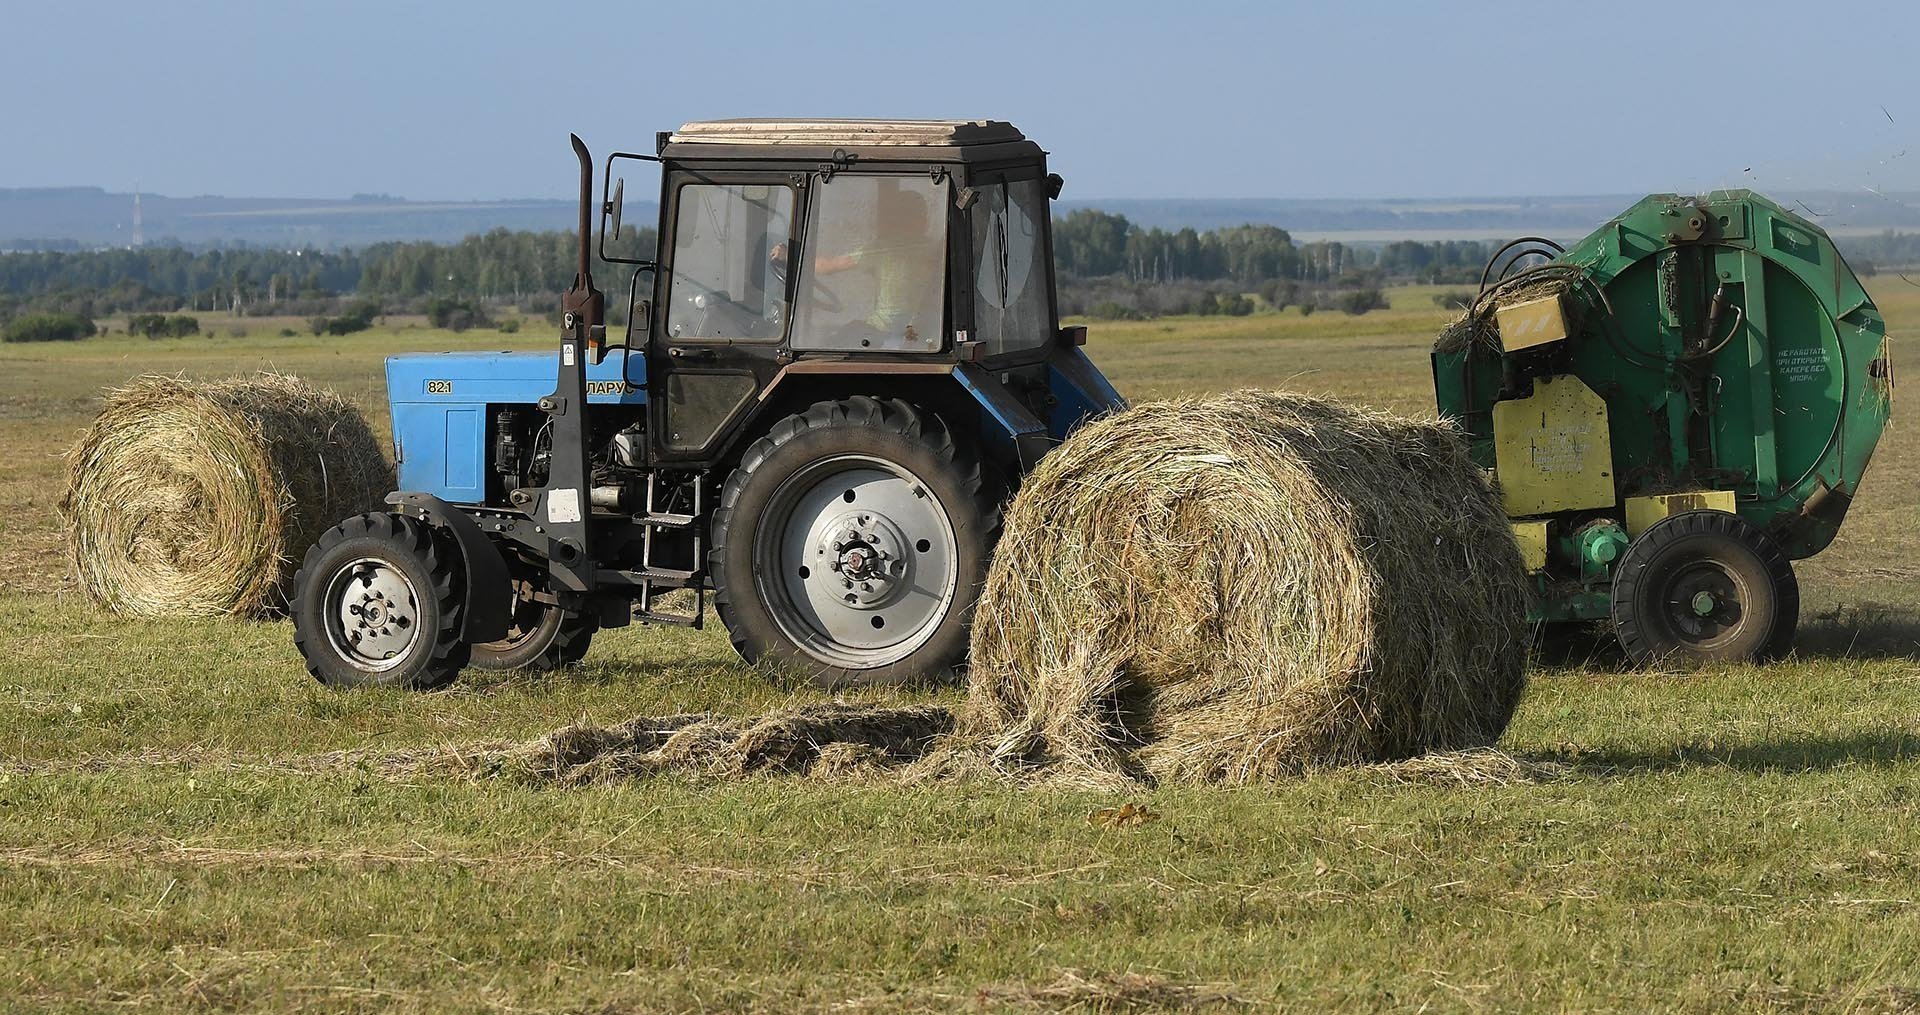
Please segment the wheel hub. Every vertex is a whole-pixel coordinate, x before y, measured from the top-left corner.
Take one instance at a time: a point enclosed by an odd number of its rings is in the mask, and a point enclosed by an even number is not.
[[[1743,621],[1742,596],[1738,578],[1723,566],[1714,561],[1700,561],[1681,568],[1670,578],[1666,600],[1672,629],[1683,638],[1697,645],[1713,644],[1737,632]]]
[[[887,605],[903,587],[909,565],[904,539],[895,523],[885,515],[871,511],[846,512],[824,527],[828,534],[816,544],[815,557],[828,561],[825,571],[812,571],[809,581],[816,581],[826,588],[828,594],[842,598],[849,605],[859,609],[872,609]]]
[[[864,455],[849,455],[815,462],[791,476],[773,494],[756,533],[757,557],[770,563],[755,576],[775,621],[797,645],[822,662],[853,668],[881,667],[912,652],[937,630],[955,597],[957,539],[946,509],[919,478],[895,463]]]
[[[413,586],[406,576],[387,561],[364,557],[341,569],[329,585],[327,599],[330,610],[329,638],[340,657],[358,667],[377,671],[395,666],[413,644],[418,632],[419,609]]]

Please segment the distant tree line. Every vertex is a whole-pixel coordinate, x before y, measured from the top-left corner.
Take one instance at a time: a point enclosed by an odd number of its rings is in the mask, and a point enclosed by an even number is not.
[[[1062,312],[1104,318],[1154,317],[1169,314],[1241,314],[1294,307],[1304,314],[1323,309],[1359,314],[1387,305],[1380,287],[1390,282],[1459,283],[1474,281],[1499,244],[1473,241],[1399,241],[1371,248],[1324,240],[1297,243],[1285,228],[1251,224],[1213,230],[1145,228],[1117,214],[1081,208],[1054,222],[1055,255]]]
[[[182,310],[227,311],[242,315],[311,315],[341,310],[343,296],[398,302],[455,299],[494,304],[553,302],[573,279],[577,238],[565,232],[516,232],[500,229],[450,244],[396,242],[340,251],[240,249],[193,251],[177,248],[143,248],[77,252],[47,251],[0,254],[0,317],[36,310],[45,304],[91,316],[125,313],[169,313]],[[654,246],[652,231],[643,229],[635,244],[646,250]]]
[[[1870,277],[1881,271],[1896,272],[1911,274],[1915,269],[1920,269],[1920,233],[1904,233],[1887,231],[1875,235],[1844,238],[1836,241],[1849,265],[1861,276]]]
[[[46,250],[0,254],[0,329],[21,318],[45,318],[16,329],[22,341],[80,337],[98,316],[129,314],[134,332],[161,338],[198,331],[194,311],[226,311],[238,315],[306,317],[315,334],[343,334],[369,327],[382,313],[423,312],[437,326],[455,329],[518,325],[518,318],[497,316],[503,305],[550,311],[573,276],[576,238],[571,233],[495,230],[454,243],[390,242],[355,250],[184,249],[169,247],[83,251]],[[1329,241],[1296,242],[1285,228],[1252,224],[1205,231],[1141,227],[1120,215],[1080,208],[1054,223],[1055,253],[1062,313],[1103,317],[1151,317],[1174,314],[1241,314],[1290,308],[1361,313],[1386,305],[1380,287],[1396,281],[1473,286],[1498,243],[1473,241],[1399,241],[1373,246]],[[1862,275],[1920,265],[1920,234],[1890,232],[1844,241],[1849,260]],[[654,249],[653,230],[641,229],[627,242],[634,251]],[[623,284],[624,276],[604,264],[603,286]]]
[[[1499,244],[1474,241],[1400,241],[1373,248],[1328,241],[1296,243],[1289,232],[1276,226],[1251,224],[1201,232],[1188,227],[1174,231],[1137,226],[1122,215],[1081,208],[1054,222],[1056,266],[1060,275],[1075,278],[1122,277],[1130,281],[1165,282],[1231,281],[1251,286],[1275,280],[1334,285],[1367,268],[1392,281],[1463,282],[1475,279]]]

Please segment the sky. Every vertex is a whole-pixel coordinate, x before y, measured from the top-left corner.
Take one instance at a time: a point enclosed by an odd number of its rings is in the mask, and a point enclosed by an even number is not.
[[[595,150],[651,150],[653,133],[692,119],[731,116],[983,117],[1010,120],[1049,150],[1072,198],[1343,198],[1624,194],[1746,185],[1767,189],[1920,189],[1920,3],[1746,2],[1170,2],[857,3],[685,2],[132,2],[0,0],[0,187],[87,185],[181,196],[339,197],[378,192],[418,199],[571,198],[576,182],[566,134],[578,131]]]

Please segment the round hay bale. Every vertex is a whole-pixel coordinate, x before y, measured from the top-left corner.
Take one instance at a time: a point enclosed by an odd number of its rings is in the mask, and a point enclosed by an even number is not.
[[[1045,458],[1013,500],[973,625],[971,688],[959,739],[984,745],[999,766],[1051,768],[1053,777],[1097,783],[1130,778],[1236,783],[1326,765],[1376,762],[1494,743],[1511,718],[1524,684],[1526,576],[1496,494],[1451,428],[1293,394],[1244,392],[1221,397],[1143,405],[1087,426]]]
[[[118,613],[145,616],[263,615],[283,608],[295,563],[325,529],[354,514],[377,508],[392,484],[391,467],[365,420],[347,399],[284,374],[266,374],[199,385],[178,377],[145,376],[107,394],[103,410],[68,455],[62,514],[66,520],[69,554],[82,587],[97,602]]]

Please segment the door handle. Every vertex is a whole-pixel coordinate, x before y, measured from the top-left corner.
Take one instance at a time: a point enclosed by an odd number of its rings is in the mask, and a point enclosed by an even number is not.
[[[684,360],[698,360],[702,361],[714,359],[717,354],[713,349],[673,347],[668,350],[669,358]]]

